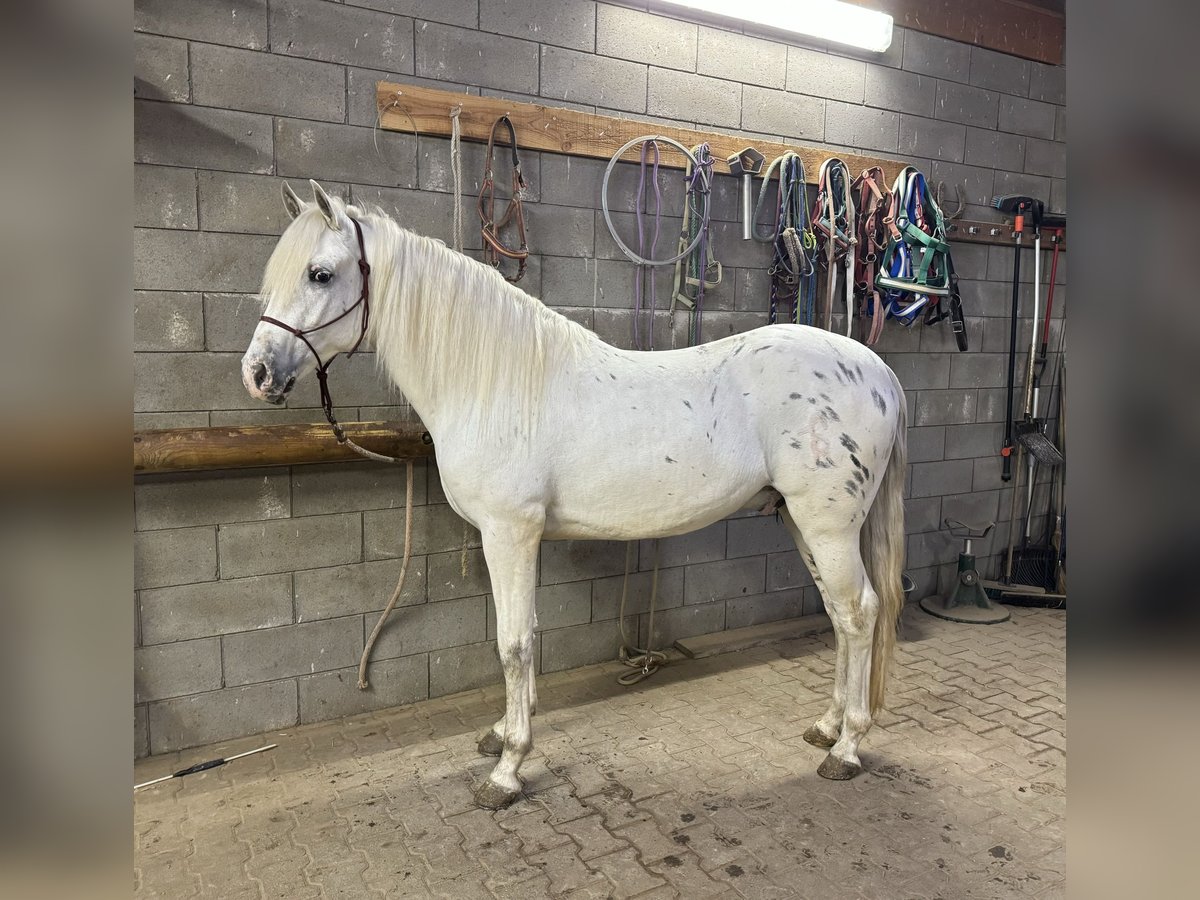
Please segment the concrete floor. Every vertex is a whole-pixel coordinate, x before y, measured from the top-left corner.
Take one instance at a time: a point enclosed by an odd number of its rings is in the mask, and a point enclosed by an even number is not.
[[[495,761],[475,755],[476,737],[502,710],[502,689],[491,688],[388,711],[140,761],[134,770],[138,782],[198,761],[277,741],[279,749],[139,792],[135,797],[135,886],[139,897],[210,898],[405,897],[572,897],[923,898],[1060,897],[1064,895],[1065,737],[1065,612],[1014,608],[1011,622],[992,626],[953,625],[907,608],[888,705],[862,746],[866,772],[852,782],[828,782],[815,774],[824,752],[801,741],[801,732],[827,705],[833,658],[831,634],[670,666],[632,690],[613,683],[620,666],[609,664],[540,678],[534,752],[525,764],[526,794],[511,809],[494,813],[474,808],[470,795]]]

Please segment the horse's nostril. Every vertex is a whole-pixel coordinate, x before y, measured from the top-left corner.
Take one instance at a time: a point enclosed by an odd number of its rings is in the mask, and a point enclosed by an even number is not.
[[[256,363],[252,368],[252,375],[256,388],[261,389],[267,378],[267,370],[265,365],[261,363]]]

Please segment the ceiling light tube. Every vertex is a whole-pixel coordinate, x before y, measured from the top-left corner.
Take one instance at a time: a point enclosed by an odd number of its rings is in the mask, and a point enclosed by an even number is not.
[[[688,8],[746,22],[877,52],[886,51],[892,43],[893,19],[891,15],[835,0],[713,0],[659,0],[665,4]]]

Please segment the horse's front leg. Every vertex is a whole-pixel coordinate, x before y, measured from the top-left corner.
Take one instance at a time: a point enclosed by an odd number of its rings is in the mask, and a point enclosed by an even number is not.
[[[488,779],[475,794],[476,803],[483,808],[498,809],[510,805],[522,789],[518,769],[532,746],[530,717],[531,713],[534,616],[534,590],[537,554],[543,528],[544,517],[526,517],[520,521],[487,524],[482,530],[484,554],[490,571],[497,618],[497,642],[506,684],[506,710],[500,759]]]

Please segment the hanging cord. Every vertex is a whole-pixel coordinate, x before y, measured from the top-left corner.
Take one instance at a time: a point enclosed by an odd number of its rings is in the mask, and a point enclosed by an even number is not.
[[[653,350],[654,330],[657,303],[656,288],[652,265],[648,260],[653,259],[660,235],[662,198],[659,177],[660,151],[656,141],[648,140],[642,144],[640,155],[639,179],[635,203],[635,214],[638,242],[638,256],[645,261],[635,264],[635,298],[633,318],[633,339],[635,350]],[[646,177],[650,151],[654,151],[650,170],[654,200],[654,226],[648,255],[646,257],[644,217],[647,195]],[[643,304],[647,281],[649,298],[649,322],[646,341],[642,339],[640,323],[644,317]]]
[[[630,642],[625,629],[625,614],[629,579],[632,567],[633,550],[638,542],[630,541],[627,545],[624,577],[620,604],[619,625],[622,642],[619,657],[623,664],[635,670],[618,677],[617,682],[625,686],[631,686],[650,676],[667,663],[666,652],[638,648]],[[653,640],[659,569],[659,539],[654,539],[653,544],[654,561],[648,623],[648,644]]]
[[[806,179],[803,161],[798,155],[788,152],[774,160],[764,174],[755,208],[755,223],[760,219],[772,173],[778,169],[778,188],[775,224],[772,232],[764,236],[755,225],[753,238],[762,243],[772,243],[774,247],[773,261],[768,271],[771,278],[768,322],[773,324],[779,321],[779,307],[784,303],[790,307],[785,321],[801,324],[813,324],[812,302],[815,291],[816,266],[813,255],[817,245],[806,212]]]
[[[412,539],[414,468],[413,460],[409,459],[406,463],[407,467],[405,513],[405,532],[403,556],[399,578],[395,590],[366,642],[360,661],[358,675],[358,688],[365,691],[368,687],[367,672],[371,653],[389,615],[398,601],[403,589],[410,560]]]
[[[709,240],[709,222],[708,209],[714,161],[708,143],[702,143],[691,150],[697,162],[694,166],[689,159],[685,172],[685,197],[683,219],[679,248],[694,247],[692,251],[676,262],[672,302],[672,338],[674,339],[673,321],[676,301],[689,308],[689,345],[693,346],[701,343],[704,291],[720,285],[723,275],[722,265],[714,258]]]
[[[453,209],[452,232],[453,249],[461,254],[464,248],[462,198],[462,171],[460,115],[462,111],[462,105],[457,105],[450,110],[450,116],[452,125],[450,145],[450,156],[453,187]]]

